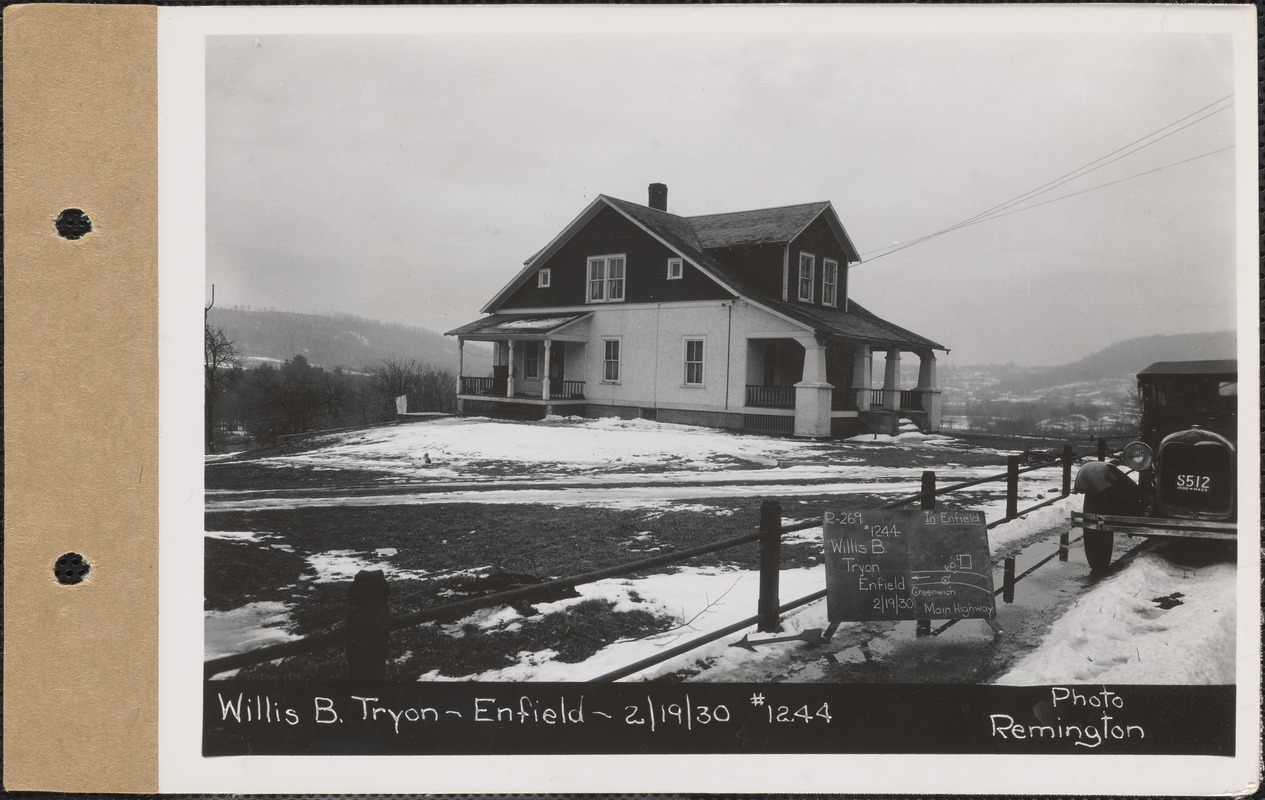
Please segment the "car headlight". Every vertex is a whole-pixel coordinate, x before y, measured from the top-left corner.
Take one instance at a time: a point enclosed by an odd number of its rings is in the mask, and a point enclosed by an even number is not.
[[[1153,454],[1151,449],[1146,443],[1135,441],[1125,447],[1122,454],[1122,460],[1125,465],[1136,471],[1141,471],[1150,467],[1153,461]]]

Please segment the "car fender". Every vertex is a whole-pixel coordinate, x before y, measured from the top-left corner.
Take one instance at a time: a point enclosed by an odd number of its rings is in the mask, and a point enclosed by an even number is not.
[[[1074,492],[1084,494],[1097,494],[1120,486],[1120,481],[1130,480],[1116,466],[1108,462],[1091,461],[1082,466],[1075,477]]]

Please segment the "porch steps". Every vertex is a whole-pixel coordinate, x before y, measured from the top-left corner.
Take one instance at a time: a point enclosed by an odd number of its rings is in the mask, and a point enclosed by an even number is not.
[[[860,421],[868,433],[890,435],[898,435],[903,424],[911,424],[920,431],[925,431],[929,415],[925,412],[910,411],[870,410],[860,414]]]

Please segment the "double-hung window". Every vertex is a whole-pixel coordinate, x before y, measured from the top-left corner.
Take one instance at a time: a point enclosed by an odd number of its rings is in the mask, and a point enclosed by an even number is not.
[[[588,289],[587,302],[593,303],[602,302],[622,302],[625,297],[625,258],[622,254],[588,258]]]
[[[798,300],[812,302],[814,295],[815,255],[808,253],[800,253],[798,291]]]
[[[828,306],[837,306],[837,299],[838,273],[839,269],[838,262],[831,259],[823,259],[823,273],[822,304]]]
[[[704,360],[704,339],[685,339],[684,382],[686,386],[704,386],[703,364]]]
[[[620,351],[621,343],[619,339],[604,339],[603,344],[603,382],[620,382]]]
[[[535,380],[539,379],[539,361],[540,347],[538,342],[532,341],[524,342],[523,359],[523,371],[525,379]]]

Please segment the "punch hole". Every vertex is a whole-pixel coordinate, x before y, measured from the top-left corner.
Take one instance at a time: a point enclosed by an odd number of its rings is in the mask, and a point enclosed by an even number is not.
[[[76,240],[93,231],[93,224],[85,212],[77,208],[66,208],[58,215],[55,221],[55,227],[59,235],[68,240]]]
[[[54,566],[54,574],[59,583],[66,585],[73,585],[78,584],[85,580],[90,570],[90,564],[81,554],[70,552],[60,557]]]

